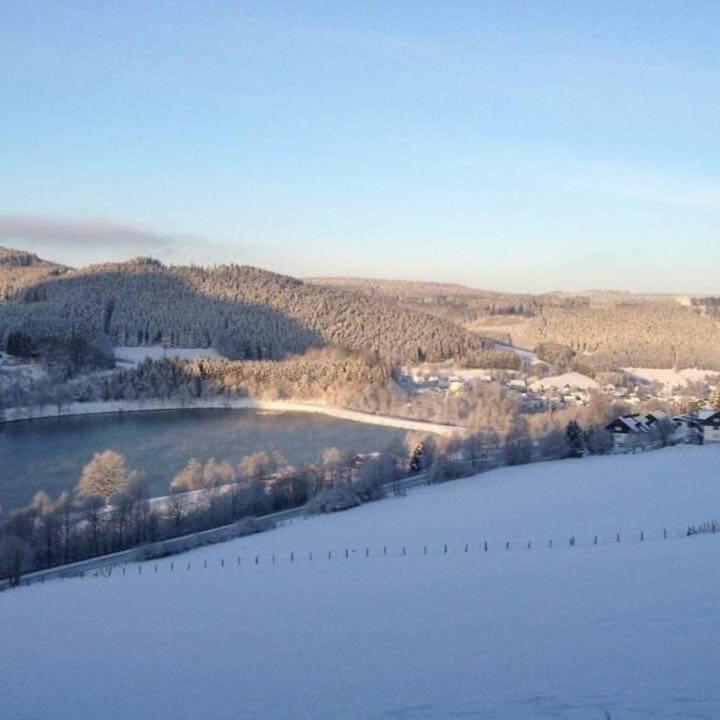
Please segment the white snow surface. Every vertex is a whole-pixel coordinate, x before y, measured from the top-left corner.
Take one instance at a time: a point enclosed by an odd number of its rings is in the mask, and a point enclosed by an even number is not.
[[[157,345],[153,346],[118,346],[114,348],[114,354],[117,362],[128,364],[136,365],[148,358],[154,359],[169,358],[178,358],[186,360],[193,360],[204,357],[207,358],[218,358],[222,356],[213,348],[184,348],[170,347],[166,348],[162,346]]]
[[[679,370],[671,368],[660,369],[654,368],[622,368],[625,372],[643,381],[650,382],[658,382],[670,388],[677,387],[681,388],[686,385],[688,381],[702,381],[708,376],[717,376],[720,372],[693,368]]]
[[[720,624],[720,535],[680,537],[688,524],[710,519],[720,509],[720,447],[680,447],[644,454],[583,459],[510,468],[414,492],[336,515],[303,520],[277,530],[159,561],[157,575],[152,562],[104,577],[49,582],[0,594],[2,716],[14,719],[225,719],[412,720],[566,718],[573,720],[720,717],[718,628]],[[571,534],[579,544],[568,548]]]
[[[517,353],[521,358],[523,360],[532,364],[544,364],[543,361],[539,360],[534,352],[524,349],[502,343],[495,343],[495,349],[500,350],[511,350]]]

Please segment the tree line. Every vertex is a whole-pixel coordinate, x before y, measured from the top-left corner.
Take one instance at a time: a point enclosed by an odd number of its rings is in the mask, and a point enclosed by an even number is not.
[[[386,360],[419,361],[461,358],[491,347],[480,337],[433,315],[397,306],[382,299],[361,298],[357,294],[304,283],[300,280],[247,266],[227,265],[208,268],[196,266],[165,266],[152,259],[140,258],[124,263],[99,265],[24,284],[23,288],[0,306],[0,339],[5,347],[10,332],[22,331],[34,339],[80,333],[92,340],[106,335],[114,345],[143,345],[164,344],[177,347],[214,347],[230,359],[279,359],[317,347],[331,345],[374,352]]]
[[[464,437],[445,438],[419,433],[408,433],[405,442],[393,441],[385,450],[360,456],[333,448],[326,448],[319,463],[300,468],[292,467],[280,453],[259,451],[247,456],[237,466],[225,460],[190,458],[184,468],[169,480],[167,497],[151,498],[141,470],[127,468],[124,456],[110,449],[97,453],[84,468],[73,492],[64,491],[54,500],[40,490],[27,507],[15,510],[0,520],[0,576],[17,584],[22,574],[242,521],[239,532],[253,532],[265,527],[253,520],[281,510],[307,505],[309,512],[334,512],[384,497],[386,487],[413,473],[425,472],[427,483],[438,483],[501,466],[606,453],[612,446],[608,435],[597,425],[584,424],[596,419],[589,413],[564,425],[559,417],[554,426],[533,427],[523,416],[516,416],[502,434],[485,423]]]

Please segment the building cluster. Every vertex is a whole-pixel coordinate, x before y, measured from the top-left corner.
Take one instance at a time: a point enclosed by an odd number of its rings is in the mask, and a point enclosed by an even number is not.
[[[720,409],[704,408],[695,412],[691,412],[671,417],[661,411],[655,411],[647,414],[635,413],[619,417],[606,426],[606,430],[612,434],[614,450],[624,452],[657,447],[684,442],[700,444],[720,443]]]

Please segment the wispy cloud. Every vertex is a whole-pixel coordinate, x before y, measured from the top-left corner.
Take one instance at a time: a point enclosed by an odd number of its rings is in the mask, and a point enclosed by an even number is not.
[[[179,243],[186,243],[200,240],[191,236],[164,234],[101,218],[76,219],[70,220],[39,216],[17,215],[0,215],[0,242],[11,244],[17,242],[25,244],[41,245],[46,248],[56,246],[58,250],[93,249],[105,249],[124,252],[126,254],[142,252],[162,252],[172,248]]]

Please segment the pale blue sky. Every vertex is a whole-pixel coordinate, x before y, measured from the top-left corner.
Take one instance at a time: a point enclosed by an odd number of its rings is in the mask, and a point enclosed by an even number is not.
[[[237,261],[298,275],[331,274],[455,281],[479,287],[533,291],[606,287],[659,291],[720,292],[720,5],[716,0],[635,1],[353,2],[132,2],[3,0],[0,4],[0,244],[28,248],[73,265],[150,253],[168,261]]]

